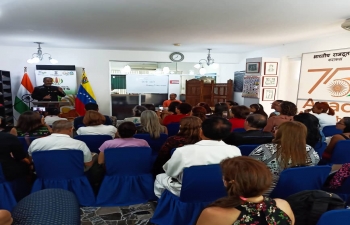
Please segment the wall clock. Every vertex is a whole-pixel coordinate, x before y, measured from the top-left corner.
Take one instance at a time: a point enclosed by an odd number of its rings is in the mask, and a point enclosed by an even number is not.
[[[175,52],[171,53],[169,57],[171,61],[176,62],[180,62],[184,60],[184,55],[182,53],[178,52]]]

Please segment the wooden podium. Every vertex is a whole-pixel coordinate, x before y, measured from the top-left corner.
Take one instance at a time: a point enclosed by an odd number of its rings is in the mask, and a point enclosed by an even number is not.
[[[57,101],[38,101],[34,102],[33,100],[32,104],[38,107],[43,107],[47,108],[54,107],[59,108],[61,106],[66,105],[70,105],[70,103],[69,102]]]

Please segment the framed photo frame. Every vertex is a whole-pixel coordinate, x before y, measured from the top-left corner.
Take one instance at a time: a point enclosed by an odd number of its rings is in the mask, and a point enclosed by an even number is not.
[[[259,73],[260,71],[260,62],[247,62],[246,65],[246,73]]]
[[[262,88],[263,87],[277,87],[278,81],[278,76],[263,76]]]
[[[263,91],[262,101],[274,101],[275,99],[276,92],[276,88],[264,88]]]
[[[264,75],[277,75],[278,67],[278,62],[265,62],[264,65]]]

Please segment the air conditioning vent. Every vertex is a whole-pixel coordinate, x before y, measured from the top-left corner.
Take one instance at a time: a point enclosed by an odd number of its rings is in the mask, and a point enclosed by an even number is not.
[[[131,69],[134,70],[155,70],[159,67],[158,66],[157,64],[133,64],[135,65],[130,65]]]

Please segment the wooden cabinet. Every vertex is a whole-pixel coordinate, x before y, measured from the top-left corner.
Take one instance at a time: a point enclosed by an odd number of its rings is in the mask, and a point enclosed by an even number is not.
[[[13,105],[12,98],[11,83],[10,72],[8,71],[0,70],[0,116],[4,117],[3,118],[2,121],[3,125],[12,126],[13,126],[14,122],[13,113]]]

